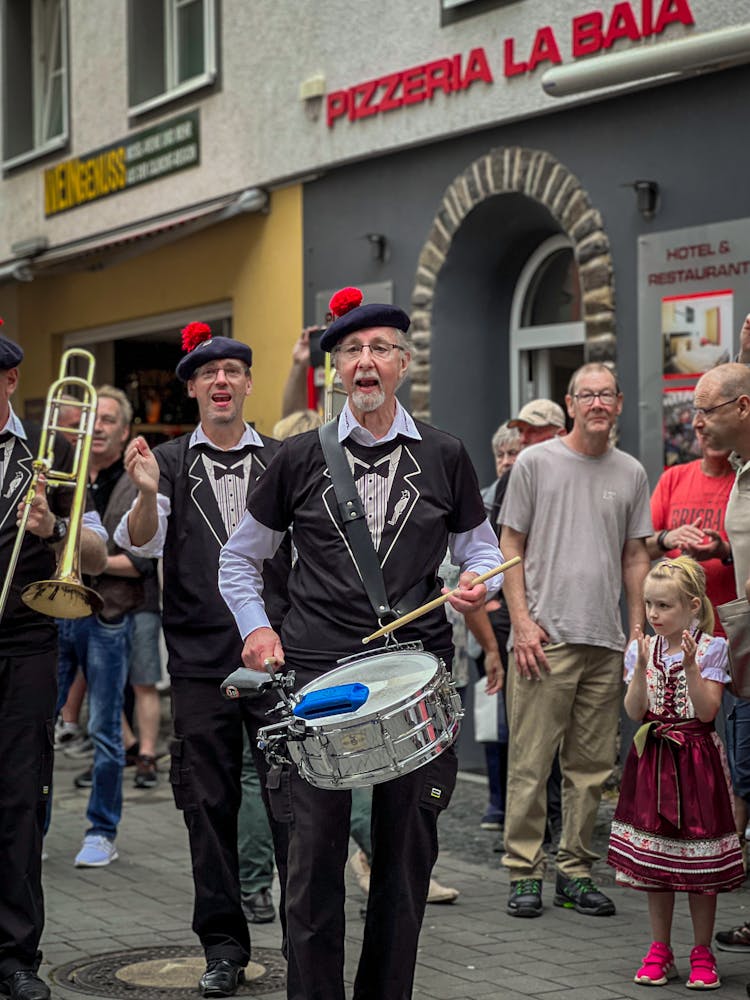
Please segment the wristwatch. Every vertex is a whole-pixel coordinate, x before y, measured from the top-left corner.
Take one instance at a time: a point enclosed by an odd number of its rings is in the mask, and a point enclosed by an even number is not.
[[[68,523],[63,517],[56,517],[51,534],[42,540],[46,546],[53,546],[61,542],[66,538],[68,531]]]
[[[656,541],[659,548],[663,553],[669,550],[669,546],[665,543],[665,539],[667,534],[670,529],[663,529],[658,533]]]

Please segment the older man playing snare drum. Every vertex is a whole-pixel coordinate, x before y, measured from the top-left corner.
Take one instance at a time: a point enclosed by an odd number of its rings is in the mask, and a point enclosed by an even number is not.
[[[332,449],[342,450],[354,478],[370,537],[364,540],[375,548],[390,608],[417,607],[440,593],[437,570],[448,545],[461,572],[458,594],[449,601],[459,611],[467,614],[481,607],[488,591],[475,577],[502,562],[496,539],[487,520],[472,465],[460,440],[412,419],[395,397],[409,365],[408,315],[389,304],[364,304],[357,289],[344,289],[330,300],[335,319],[322,337],[321,347],[331,353],[348,398],[332,434]],[[334,493],[317,429],[286,440],[259,482],[237,532],[223,548],[220,560],[220,588],[235,617],[244,642],[243,665],[260,671],[267,658],[294,670],[300,687],[336,666],[336,660],[362,651],[362,640],[380,624],[357,570]],[[363,945],[354,987],[354,1000],[403,1000],[411,996],[417,947],[431,873],[437,854],[437,818],[451,797],[456,775],[456,755],[451,747],[423,768],[374,786],[372,826],[373,861]],[[344,876],[349,836],[350,792],[315,788],[289,769],[279,800],[288,807],[291,821],[287,906],[289,1000],[344,1000]],[[290,608],[279,634],[271,629],[263,607],[260,570],[291,524],[298,557],[290,578]],[[422,641],[429,652],[451,663],[451,628],[441,606],[398,631],[401,642]]]

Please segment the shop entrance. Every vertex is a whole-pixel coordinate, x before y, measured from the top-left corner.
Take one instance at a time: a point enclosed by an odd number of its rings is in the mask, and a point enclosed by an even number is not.
[[[133,408],[133,432],[143,434],[152,446],[193,429],[198,421],[198,412],[195,400],[188,397],[184,386],[175,375],[175,368],[183,354],[181,346],[181,328],[194,318],[196,309],[157,315],[65,335],[63,347],[83,347],[92,352],[96,361],[96,385],[111,384],[125,391]],[[201,318],[210,324],[215,335],[232,336],[231,303],[218,303],[200,308]]]

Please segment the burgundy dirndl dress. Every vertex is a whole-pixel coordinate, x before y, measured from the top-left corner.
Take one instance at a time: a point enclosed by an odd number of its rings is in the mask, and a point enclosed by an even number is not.
[[[647,679],[649,710],[628,754],[623,773],[619,799],[612,824],[607,862],[616,869],[616,883],[647,891],[682,891],[710,894],[736,889],[745,879],[740,845],[735,826],[731,786],[724,749],[712,723],[703,723],[695,717],[680,653],[670,656],[663,655],[667,642],[661,637],[651,637]],[[728,682],[726,640],[697,633],[697,661],[704,679]],[[626,653],[626,667],[631,675],[637,651],[633,642]]]

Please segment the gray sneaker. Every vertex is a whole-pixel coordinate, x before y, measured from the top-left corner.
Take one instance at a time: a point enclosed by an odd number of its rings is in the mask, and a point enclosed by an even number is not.
[[[271,893],[270,888],[265,888],[256,892],[247,894],[242,893],[242,909],[247,921],[251,923],[263,923],[272,922],[275,918],[275,910]]]
[[[55,750],[71,747],[85,738],[85,734],[81,727],[78,723],[64,721],[62,718],[58,718],[55,724],[54,731],[54,746]]]
[[[82,736],[82,738],[66,746],[63,751],[66,757],[73,759],[82,759],[93,756],[94,748],[93,740],[88,736]]]

